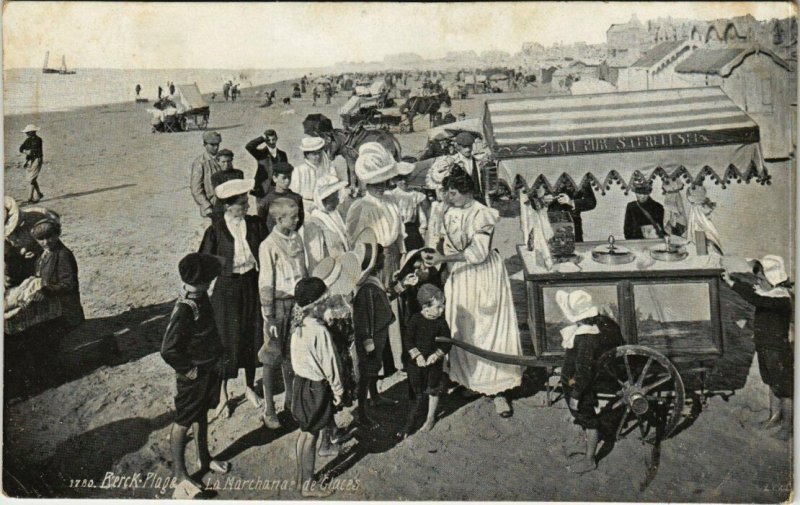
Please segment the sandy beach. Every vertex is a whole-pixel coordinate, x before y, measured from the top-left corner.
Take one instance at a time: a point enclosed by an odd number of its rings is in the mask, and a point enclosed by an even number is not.
[[[128,103],[5,118],[5,194],[24,202],[27,188],[17,148],[24,138],[19,132],[28,122],[40,125],[46,159],[39,183],[45,196],[40,204],[62,215],[63,241],[76,255],[87,322],[49,351],[57,357],[59,370],[34,369],[25,359],[6,365],[4,420],[4,491],[11,496],[118,497],[154,498],[172,496],[162,485],[171,473],[168,434],[173,412],[174,376],[157,351],[180,284],[176,266],[180,257],[198,248],[204,224],[188,189],[190,162],[202,152],[201,132],[151,134],[148,104]],[[548,408],[542,373],[531,368],[514,402],[514,417],[499,419],[490,400],[447,397],[442,402],[442,417],[432,432],[400,441],[391,437],[405,418],[390,409],[376,414],[382,428],[347,443],[344,454],[317,462],[337,478],[342,488],[334,497],[340,500],[560,500],[775,503],[788,499],[791,476],[791,443],[778,441],[755,426],[768,415],[766,389],[753,365],[752,310],[727,289],[723,294],[727,355],[710,381],[711,389],[725,393],[712,396],[706,405],[694,401],[685,426],[656,452],[634,438],[618,442],[591,475],[575,476],[566,471],[566,447],[580,434],[563,402]],[[255,409],[243,400],[242,380],[231,384],[239,403],[231,418],[210,424],[211,451],[232,462],[234,471],[225,476],[203,476],[222,499],[298,499],[300,493],[263,484],[294,477],[295,432],[287,430],[266,431]],[[336,95],[330,105],[313,106],[309,95],[286,106],[259,107],[261,90],[276,87],[278,99],[290,95],[290,81],[245,90],[242,99],[234,103],[217,98],[211,105],[210,128],[222,134],[222,146],[235,152],[234,165],[251,178],[257,166],[243,146],[269,127],[279,132],[278,144],[295,164],[301,161],[302,120],[308,113],[324,113],[338,125],[338,109],[348,96]],[[512,277],[518,316],[525,321],[525,295],[514,247],[520,241],[517,217],[503,217],[494,238]],[[405,154],[415,155],[425,148],[427,118],[417,118],[418,133],[398,135]],[[787,198],[791,192],[788,162],[771,167],[775,199]],[[480,116],[487,94],[453,102],[453,112]],[[399,374],[381,384],[388,396],[405,403],[406,385]],[[619,193],[603,198],[594,219],[600,222],[616,197],[616,221],[622,222],[621,198],[630,198]],[[148,484],[133,488],[107,477],[139,474]],[[743,184],[729,191],[731,200],[748,191],[764,194],[759,186]],[[785,234],[789,217],[764,223],[765,229]],[[721,234],[736,234],[734,221],[720,224]],[[760,243],[738,253],[763,254]],[[350,413],[343,414],[338,424],[349,422]]]

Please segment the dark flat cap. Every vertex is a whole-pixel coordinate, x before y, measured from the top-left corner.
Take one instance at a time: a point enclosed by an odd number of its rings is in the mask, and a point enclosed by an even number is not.
[[[179,271],[182,281],[187,284],[193,286],[208,283],[218,276],[222,269],[222,258],[217,256],[200,253],[190,253],[180,260],[179,265]]]

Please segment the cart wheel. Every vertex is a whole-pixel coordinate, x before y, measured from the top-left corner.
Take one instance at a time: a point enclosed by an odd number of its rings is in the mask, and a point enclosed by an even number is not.
[[[624,345],[607,352],[598,361],[597,372],[595,380],[601,391],[613,392],[613,397],[600,415],[615,421],[617,439],[626,437],[638,427],[641,439],[647,441],[667,438],[672,434],[681,418],[685,400],[685,390],[681,376],[672,363],[662,354],[647,347],[635,345]]]
[[[188,129],[188,121],[186,117],[185,116],[180,118],[179,123],[179,124],[181,131],[187,131]]]
[[[207,129],[209,120],[209,116],[208,115],[204,115],[201,119],[197,121],[197,125],[199,129],[203,130]]]

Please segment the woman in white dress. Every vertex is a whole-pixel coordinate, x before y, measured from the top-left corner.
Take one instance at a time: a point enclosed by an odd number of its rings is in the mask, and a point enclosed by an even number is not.
[[[443,216],[444,254],[435,254],[434,263],[448,263],[449,276],[445,285],[446,305],[446,319],[453,332],[453,338],[483,349],[504,354],[521,355],[521,344],[508,274],[499,253],[491,248],[493,232],[498,218],[497,212],[473,200],[473,181],[462,169],[454,168],[451,175],[444,181],[449,205]],[[521,384],[522,368],[514,365],[499,364],[474,355],[454,346],[449,354],[450,378],[468,389],[484,395],[493,396],[496,410],[503,417],[511,417],[511,406],[503,393]]]

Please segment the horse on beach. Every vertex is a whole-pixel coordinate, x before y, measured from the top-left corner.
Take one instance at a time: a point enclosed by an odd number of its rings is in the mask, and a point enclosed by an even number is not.
[[[449,107],[452,105],[450,95],[446,89],[436,95],[426,96],[417,96],[409,98],[406,102],[400,109],[400,113],[407,116],[409,124],[409,131],[413,133],[413,120],[416,115],[429,115],[430,126],[433,126],[433,116],[436,114],[443,103]]]

